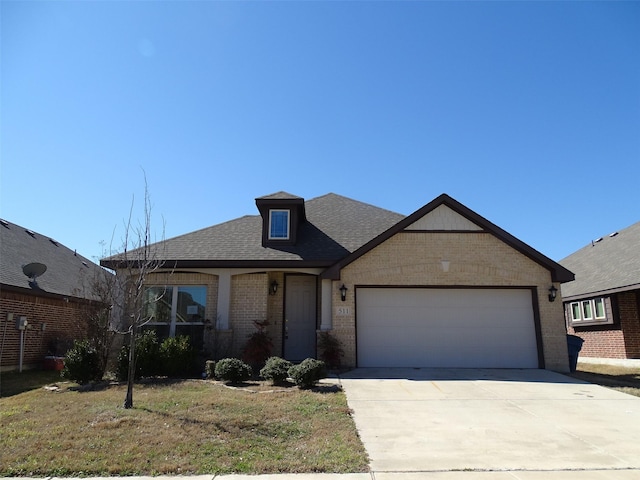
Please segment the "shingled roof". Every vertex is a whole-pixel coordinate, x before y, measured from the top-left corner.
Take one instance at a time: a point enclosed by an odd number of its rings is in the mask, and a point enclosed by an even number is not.
[[[0,220],[0,283],[3,289],[11,289],[39,295],[49,294],[80,298],[91,299],[89,283],[96,273],[104,272],[99,266],[49,237],[5,220]],[[23,267],[31,263],[43,263],[47,268],[44,274],[36,278],[34,283],[23,271]]]
[[[403,215],[335,194],[331,193],[304,202],[307,221],[300,225],[296,245],[263,247],[261,243],[262,237],[262,217],[258,215],[249,215],[160,242],[154,245],[157,259],[177,268],[200,267],[287,267],[292,266],[305,267],[327,267],[352,252],[402,219]],[[102,260],[100,264],[115,269],[123,259],[122,255],[116,255]],[[259,199],[298,199],[301,198],[282,191]],[[135,258],[134,250],[129,258]]]
[[[614,232],[596,240],[562,260],[558,262],[575,273],[575,281],[563,284],[561,291],[564,300],[629,290],[640,289],[640,221],[618,232]]]

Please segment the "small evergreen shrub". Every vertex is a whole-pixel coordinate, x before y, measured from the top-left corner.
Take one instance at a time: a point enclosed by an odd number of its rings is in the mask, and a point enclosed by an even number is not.
[[[159,351],[159,355],[161,367],[160,373],[172,378],[187,376],[193,372],[194,366],[194,352],[190,344],[189,336],[168,337],[160,344]]]
[[[323,361],[310,358],[307,358],[297,365],[292,366],[288,371],[288,374],[297,386],[302,389],[311,388],[321,379],[325,377],[326,373],[325,371],[326,365]]]
[[[292,367],[292,363],[279,357],[274,356],[267,359],[264,367],[260,371],[260,376],[265,379],[272,381],[273,384],[282,383],[288,378],[288,370]]]
[[[338,369],[341,367],[341,361],[344,351],[339,340],[328,332],[324,331],[319,334],[318,341],[319,358],[326,363],[329,368]]]
[[[215,370],[216,362],[213,360],[207,360],[205,363],[205,375],[207,379],[213,379],[215,376]]]
[[[143,377],[158,375],[161,371],[159,351],[160,346],[155,331],[151,330],[146,330],[138,334],[135,345],[135,380],[139,379]],[[118,356],[116,370],[116,376],[119,381],[127,380],[128,375],[129,357],[129,347],[128,342],[121,349]]]
[[[62,377],[75,382],[81,385],[94,381],[101,380],[102,374],[102,370],[100,367],[100,361],[98,352],[87,340],[73,342],[73,346],[67,351],[64,362],[64,367],[61,373]]]
[[[252,368],[247,364],[241,360],[236,358],[226,358],[217,362],[215,366],[215,376],[220,379],[228,383],[239,383],[250,379],[252,375]]]

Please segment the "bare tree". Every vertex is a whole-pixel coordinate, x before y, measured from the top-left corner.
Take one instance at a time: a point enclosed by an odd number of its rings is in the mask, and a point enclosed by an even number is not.
[[[148,304],[157,302],[161,300],[162,294],[149,299],[145,289],[145,283],[150,275],[162,268],[164,262],[161,254],[164,242],[164,223],[163,228],[162,242],[152,242],[151,209],[151,203],[145,174],[145,183],[143,213],[143,219],[135,224],[133,219],[134,201],[132,203],[128,218],[124,225],[124,237],[122,241],[122,252],[109,258],[107,263],[114,266],[116,273],[114,303],[114,317],[118,318],[118,332],[128,334],[129,346],[129,360],[127,380],[127,390],[123,408],[129,409],[133,407],[133,388],[136,369],[136,340],[141,328],[150,321]]]

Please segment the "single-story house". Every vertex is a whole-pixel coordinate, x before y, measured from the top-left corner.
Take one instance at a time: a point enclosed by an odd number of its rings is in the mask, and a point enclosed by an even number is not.
[[[198,337],[208,354],[216,358],[229,355],[238,356],[251,333],[255,332],[255,321],[268,321],[267,331],[275,344],[273,354],[295,361],[317,355],[317,335],[327,331],[340,341],[344,350],[343,365],[363,367],[467,367],[568,369],[566,333],[561,302],[553,302],[560,284],[574,279],[572,273],[444,193],[409,216],[405,216],[332,193],[309,200],[283,192],[256,198],[258,215],[250,215],[164,241],[154,246],[157,258],[164,260],[164,268],[147,278],[150,295],[161,290],[166,301],[149,309],[150,325],[165,335],[187,334]],[[122,255],[103,259],[100,264],[117,271],[126,265]]]
[[[5,220],[0,220],[0,370],[42,367],[46,356],[63,356],[74,340],[85,336],[85,315],[95,304],[96,299],[90,288],[91,279],[97,274],[105,272],[101,267],[47,236]]]
[[[562,285],[561,291],[568,331],[584,339],[580,357],[615,359],[640,359],[640,221],[624,229],[599,238],[560,261],[563,266],[575,272],[576,277],[574,281]]]

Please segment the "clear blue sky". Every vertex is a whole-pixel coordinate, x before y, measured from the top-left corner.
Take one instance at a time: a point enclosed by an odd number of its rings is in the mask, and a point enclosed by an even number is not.
[[[556,261],[597,238],[640,221],[640,2],[441,2],[289,1],[275,2],[154,1],[80,2],[76,1],[1,1],[1,217],[51,237],[91,259],[100,256],[102,240],[117,250],[133,197],[135,217],[141,215],[145,170],[153,205],[152,218],[156,235],[171,237],[256,212],[254,198],[281,190],[309,199],[331,191],[407,215],[445,192]]]

